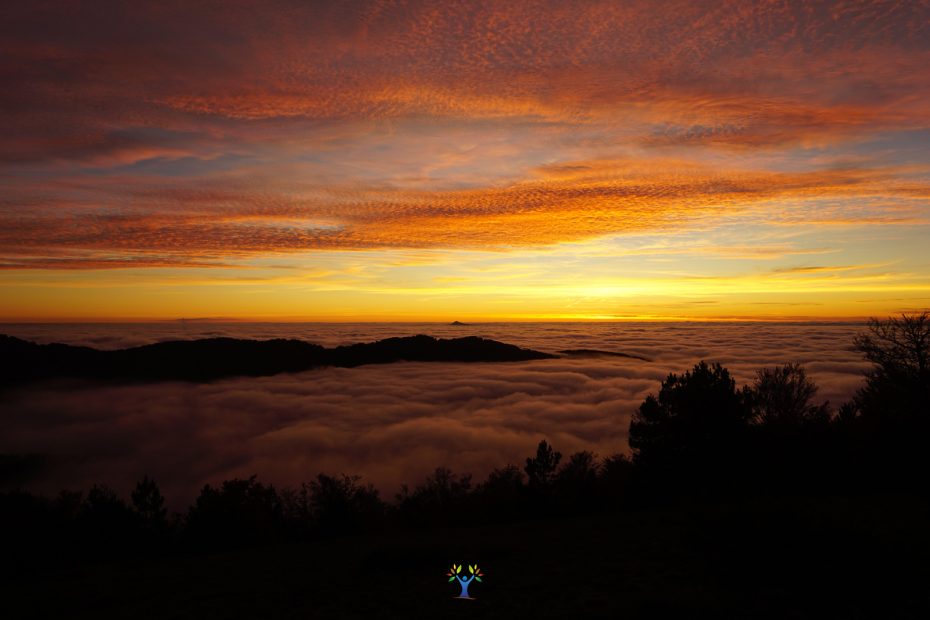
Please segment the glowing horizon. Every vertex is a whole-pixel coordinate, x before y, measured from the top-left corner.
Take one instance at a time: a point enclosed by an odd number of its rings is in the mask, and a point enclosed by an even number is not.
[[[488,2],[427,5],[397,1],[226,3],[194,7],[181,2],[75,5],[53,1],[12,6],[0,29],[5,53],[0,63],[5,138],[0,147],[0,321],[171,320],[183,317],[290,321],[853,320],[930,308],[930,8],[920,3],[774,2],[651,2]]]

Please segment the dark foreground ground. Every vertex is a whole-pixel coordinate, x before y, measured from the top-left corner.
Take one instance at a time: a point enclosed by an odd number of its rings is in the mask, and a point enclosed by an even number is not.
[[[597,617],[648,618],[927,618],[930,608],[930,504],[924,499],[897,497],[745,500],[737,503],[692,505],[481,527],[433,530],[241,550],[222,554],[138,560],[15,575],[0,586],[0,618],[566,618]],[[471,584],[472,600],[457,600],[458,586],[448,583],[445,572],[452,563],[478,563],[485,574],[484,582]]]

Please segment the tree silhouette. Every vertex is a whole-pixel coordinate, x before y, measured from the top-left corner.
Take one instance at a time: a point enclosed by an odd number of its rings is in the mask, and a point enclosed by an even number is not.
[[[538,445],[535,458],[527,458],[524,470],[527,474],[529,486],[533,488],[539,488],[549,486],[554,478],[556,470],[561,459],[561,453],[553,450],[544,439]]]
[[[869,333],[858,335],[854,341],[854,346],[865,355],[867,359],[878,366],[878,372],[894,375],[902,374],[925,377],[930,369],[930,311],[924,311],[918,314],[902,314],[900,318],[890,317],[884,321],[873,318],[869,320]]]
[[[854,346],[874,365],[866,374],[865,385],[857,392],[852,402],[843,412],[843,421],[853,445],[849,448],[850,466],[859,472],[867,486],[906,488],[913,485],[924,485],[930,472],[930,459],[927,455],[925,442],[930,430],[930,313],[926,311],[918,314],[904,314],[884,320],[870,319],[868,332],[855,337]]]
[[[709,365],[703,360],[690,371],[680,375],[670,374],[662,384],[658,396],[649,395],[634,415],[630,427],[630,444],[637,460],[648,460],[654,453],[677,452],[687,451],[697,441],[704,442],[710,440],[715,443],[730,438],[733,430],[745,427],[751,414],[743,397],[735,391],[735,383],[727,369],[718,364]]]
[[[664,485],[697,489],[719,486],[725,479],[732,478],[739,465],[735,463],[746,449],[744,440],[751,415],[744,392],[736,392],[735,383],[728,371],[719,364],[710,365],[702,361],[690,371],[680,375],[671,373],[662,384],[658,396],[649,395],[634,414],[630,425],[629,442],[634,451],[634,463],[646,477],[654,479],[645,487],[652,487],[656,493]]]
[[[765,368],[758,371],[755,381],[747,393],[751,404],[753,418],[758,423],[766,425],[776,425],[784,427],[793,427],[810,423],[826,423],[829,419],[828,404],[815,405],[811,402],[818,390],[817,386],[808,378],[804,369],[798,364],[790,363],[776,368]]]
[[[136,486],[131,495],[132,504],[138,514],[142,517],[144,521],[152,525],[164,523],[167,515],[167,511],[164,505],[165,501],[157,484],[146,475]]]
[[[812,402],[818,390],[816,384],[808,378],[803,367],[794,362],[781,366],[759,370],[753,383],[740,392],[749,406],[754,424],[749,430],[746,444],[748,448],[746,465],[754,474],[753,484],[760,490],[775,490],[800,492],[820,488],[829,482],[827,472],[833,459],[829,407],[828,403],[816,404]]]
[[[870,418],[881,418],[882,424],[927,424],[930,399],[930,312],[925,311],[918,314],[904,314],[884,320],[870,319],[868,333],[857,335],[853,345],[875,366],[867,373],[866,384],[857,394],[854,401],[859,413]]]

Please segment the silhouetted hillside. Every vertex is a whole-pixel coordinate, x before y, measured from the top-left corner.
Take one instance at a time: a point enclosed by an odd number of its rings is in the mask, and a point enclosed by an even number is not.
[[[328,349],[321,346],[293,339],[253,340],[222,338],[166,342],[112,351],[60,344],[42,345],[0,334],[0,384],[14,384],[32,380],[59,377],[73,377],[112,380],[184,380],[201,381],[233,376],[258,376],[300,371],[320,366],[340,366],[347,367],[400,361],[461,362],[503,362],[552,358],[552,355],[478,337],[439,339],[423,335],[395,338]]]
[[[424,335],[390,338],[376,342],[342,346],[326,351],[325,359],[328,365],[341,366],[355,366],[374,363],[387,363],[401,360],[408,361],[453,362],[502,362],[552,358],[556,356],[488,339],[473,336],[450,339],[439,339]]]

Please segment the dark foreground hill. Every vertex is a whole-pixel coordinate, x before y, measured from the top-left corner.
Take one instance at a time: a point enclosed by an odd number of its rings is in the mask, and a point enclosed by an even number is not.
[[[336,539],[256,547],[208,555],[149,557],[72,567],[49,563],[44,570],[18,567],[0,583],[5,618],[248,618],[428,618],[432,619],[731,618],[926,618],[930,605],[926,585],[929,572],[925,558],[930,546],[926,524],[927,502],[892,496],[877,497],[768,499],[454,528],[442,527]],[[451,563],[477,563],[486,577],[469,590],[474,600],[455,599],[459,589],[444,576]]]
[[[352,367],[361,365],[402,361],[457,362],[506,362],[552,358],[552,355],[478,337],[439,339],[423,335],[385,339],[381,341],[328,348],[294,339],[254,340],[223,338],[165,342],[112,351],[60,344],[43,345],[0,334],[0,384],[15,384],[33,380],[60,377],[89,378],[107,380],[183,380],[200,381],[235,376],[258,376],[300,371],[322,366]]]

